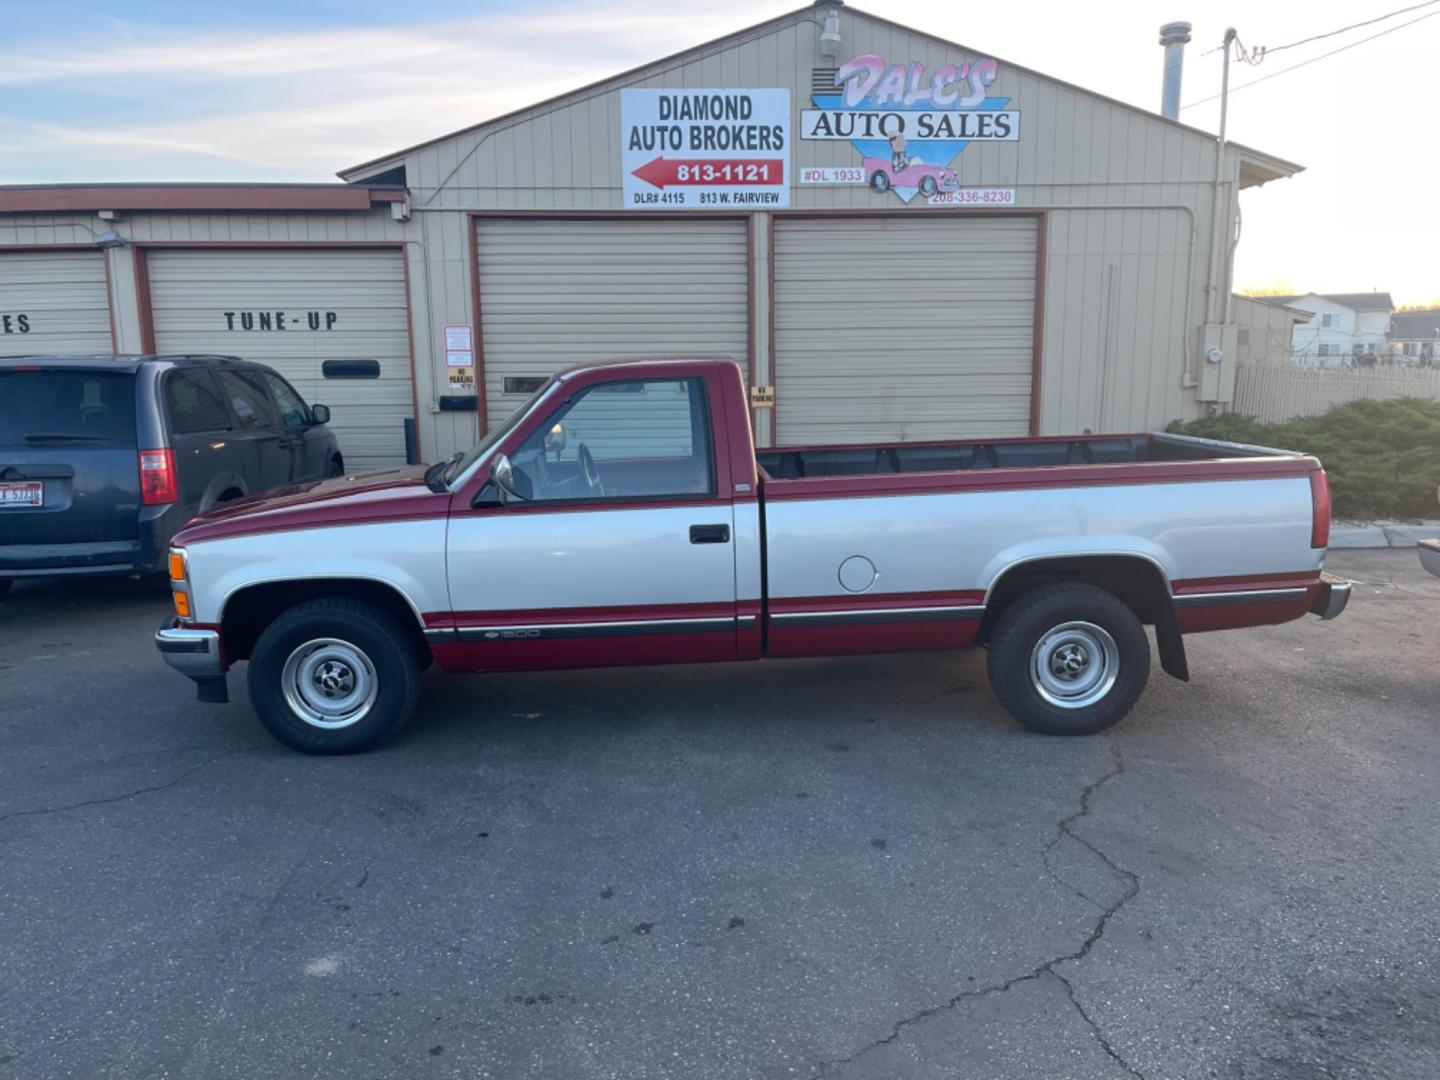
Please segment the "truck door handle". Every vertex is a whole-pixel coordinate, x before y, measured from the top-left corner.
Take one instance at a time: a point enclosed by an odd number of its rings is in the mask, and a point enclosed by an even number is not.
[[[728,543],[730,539],[730,527],[724,523],[716,525],[692,525],[689,529],[690,543],[695,544]]]

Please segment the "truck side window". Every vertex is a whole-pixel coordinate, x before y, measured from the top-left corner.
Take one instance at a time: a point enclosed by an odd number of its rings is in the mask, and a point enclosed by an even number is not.
[[[620,380],[593,385],[559,407],[511,457],[513,469],[530,481],[534,501],[713,496],[715,492],[711,430],[701,378],[655,380]],[[582,445],[593,460],[596,477],[587,479],[582,462]]]
[[[167,409],[174,434],[197,434],[230,430],[229,414],[212,381],[206,373],[199,371],[179,370],[168,375],[165,382],[165,394]]]

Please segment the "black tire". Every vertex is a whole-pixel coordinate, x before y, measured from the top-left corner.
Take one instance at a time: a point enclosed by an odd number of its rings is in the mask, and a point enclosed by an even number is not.
[[[1090,735],[1104,730],[1121,720],[1135,704],[1149,679],[1150,647],[1143,626],[1128,605],[1106,590],[1082,583],[1061,583],[1037,588],[1016,599],[1000,617],[989,640],[987,672],[992,689],[1007,711],[1032,731],[1053,735]]]
[[[344,476],[344,468],[340,458],[336,457],[331,459],[326,475],[327,478],[338,478]]]
[[[391,615],[365,602],[338,597],[308,601],[288,610],[267,627],[255,645],[249,662],[248,686],[252,704],[265,727],[279,742],[308,754],[345,754],[370,750],[398,733],[414,712],[418,699],[420,667],[415,644]],[[325,715],[315,710],[307,720],[308,700],[332,689],[340,694],[338,702],[322,702],[320,707],[337,707],[358,693],[352,720],[342,713],[329,722],[344,726],[324,726]],[[323,677],[332,680],[329,688],[320,686]],[[296,660],[293,670],[286,669],[293,656]],[[345,694],[347,673],[351,690]],[[368,686],[374,695],[361,693]]]
[[[919,192],[927,198],[935,196],[937,189],[937,185],[935,179],[930,176],[924,176],[919,183]]]
[[[877,170],[871,175],[869,183],[872,190],[882,194],[886,192],[890,189],[891,184],[889,176],[883,170]]]

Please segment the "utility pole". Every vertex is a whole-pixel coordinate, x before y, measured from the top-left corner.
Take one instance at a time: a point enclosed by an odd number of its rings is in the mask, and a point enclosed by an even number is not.
[[[1217,323],[1223,324],[1229,320],[1229,284],[1220,282],[1220,251],[1225,242],[1226,230],[1222,227],[1221,210],[1227,130],[1229,77],[1232,45],[1238,35],[1234,27],[1226,29],[1222,48],[1223,54],[1221,105],[1212,208],[1212,239],[1209,277],[1214,301],[1211,309]]]

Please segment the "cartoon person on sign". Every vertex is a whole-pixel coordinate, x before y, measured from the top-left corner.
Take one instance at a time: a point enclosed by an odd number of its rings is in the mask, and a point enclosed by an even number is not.
[[[896,173],[902,172],[908,167],[910,160],[907,151],[907,141],[904,135],[899,132],[889,138],[889,143],[892,153],[892,171]]]

